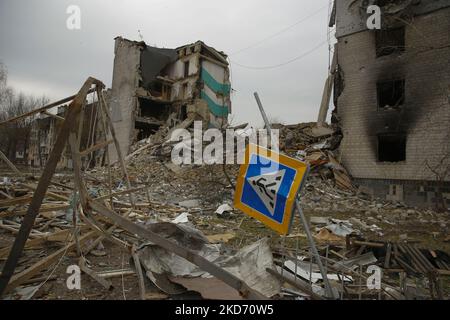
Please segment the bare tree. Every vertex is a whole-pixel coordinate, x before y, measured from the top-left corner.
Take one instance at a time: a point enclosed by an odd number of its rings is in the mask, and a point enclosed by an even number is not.
[[[436,210],[442,212],[447,211],[448,207],[443,193],[443,189],[445,188],[446,181],[449,181],[450,177],[450,148],[448,144],[444,144],[442,150],[441,154],[436,162],[432,164],[427,160],[425,162],[425,168],[427,169],[434,175],[437,182],[436,203]],[[450,132],[446,137],[445,141],[449,141],[450,137]]]
[[[4,64],[0,62],[0,120],[6,120],[22,114],[42,106],[48,102],[48,99],[44,96],[41,98],[37,98],[31,95],[27,95],[21,92],[17,94],[11,87],[8,87],[7,78],[7,70]],[[23,158],[24,155],[20,155],[27,149],[31,128],[31,124],[35,117],[28,117],[12,122],[0,126],[0,148],[11,161],[16,162],[16,155],[18,154]]]

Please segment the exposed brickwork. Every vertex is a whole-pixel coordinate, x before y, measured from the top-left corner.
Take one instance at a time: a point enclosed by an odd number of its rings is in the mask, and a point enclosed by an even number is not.
[[[406,203],[412,206],[434,208],[441,208],[444,206],[450,209],[450,182],[425,182],[401,180],[389,180],[367,179],[356,179],[355,181],[365,193],[369,191],[374,198],[380,198],[393,201],[398,201]],[[441,198],[439,195],[441,192]]]
[[[339,38],[337,46],[339,67],[342,72],[345,86],[338,100],[337,108],[344,136],[341,146],[342,162],[355,178],[415,180],[435,180],[436,176],[425,167],[425,161],[435,166],[445,153],[450,153],[450,106],[449,102],[450,84],[450,7],[424,15],[415,17],[413,23],[405,28],[405,49],[403,53],[376,58],[375,33],[369,30]],[[395,131],[405,132],[407,137],[406,148],[406,161],[396,163],[377,162],[377,134]],[[402,112],[394,111],[378,110],[376,82],[390,79],[405,79],[405,104]],[[446,165],[450,165],[449,158]],[[445,181],[450,181],[448,176]]]

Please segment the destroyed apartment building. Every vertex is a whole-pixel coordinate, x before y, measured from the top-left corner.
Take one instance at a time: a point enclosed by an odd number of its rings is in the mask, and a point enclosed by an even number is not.
[[[227,123],[228,114],[231,113],[230,84],[227,55],[212,48],[200,41],[174,49],[157,48],[148,46],[143,42],[137,42],[118,37],[115,40],[115,52],[112,87],[108,92],[112,119],[123,154],[128,154],[133,143],[146,138],[158,131],[164,125],[173,128],[187,119],[194,119],[203,121],[204,127],[212,127],[223,128]],[[114,151],[110,155],[111,161],[115,161],[117,156]]]
[[[431,0],[365,1],[339,0],[335,3],[329,27],[336,25],[335,68],[331,71],[334,83],[334,101],[335,109],[332,114],[332,121],[340,126],[343,136],[340,148],[341,160],[357,184],[375,196],[394,201],[406,202],[410,205],[447,208],[450,203],[450,99],[450,2],[446,0],[435,1]],[[381,30],[369,30],[366,25],[368,17],[367,6],[372,4],[379,5],[381,9]]]
[[[7,155],[7,160],[14,164],[36,169],[43,168],[46,164],[54,144],[57,138],[61,125],[65,118],[65,114],[68,104],[73,98],[73,96],[57,101],[38,109],[25,114],[30,116],[25,120],[20,117],[15,117],[3,121],[2,134],[4,138],[0,146],[0,153]],[[97,98],[92,97],[91,101],[85,101],[83,105],[83,122],[82,133],[80,139],[80,146],[86,149],[89,145],[93,145],[98,142],[101,129],[101,125],[96,106],[97,102]],[[96,150],[96,152],[83,161],[83,165],[90,167],[105,165],[106,153],[102,150]],[[73,161],[67,144],[57,166],[58,169],[73,169]],[[15,125],[15,121],[20,122],[20,126]],[[51,113],[50,109],[57,109]],[[4,133],[11,130],[11,133]]]
[[[188,120],[203,120],[203,128],[214,127],[221,128],[226,126],[228,115],[231,111],[231,102],[230,97],[231,87],[228,68],[227,55],[208,46],[201,41],[174,49],[166,49],[147,46],[144,42],[137,42],[118,37],[115,40],[115,53],[112,88],[108,90],[106,99],[110,101],[111,115],[121,148],[122,154],[127,155],[132,144],[153,134],[163,126],[174,128]],[[44,167],[51,148],[56,138],[59,126],[63,120],[65,107],[61,106],[55,114],[46,111],[38,115],[30,124],[29,137],[20,143],[20,153],[13,162],[24,157],[23,163],[33,167]],[[94,105],[97,101],[90,101],[84,109],[85,124],[82,135],[82,146],[94,145],[98,140],[101,123]],[[105,164],[105,153],[100,149],[83,164],[91,167]],[[71,169],[73,165],[67,146],[57,167]],[[110,150],[111,163],[117,160],[116,150]]]

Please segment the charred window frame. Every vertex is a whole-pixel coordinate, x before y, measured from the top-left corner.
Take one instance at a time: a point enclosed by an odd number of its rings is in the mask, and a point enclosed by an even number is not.
[[[400,107],[404,104],[405,100],[405,82],[404,78],[399,80],[395,80],[381,81],[377,82],[377,101],[379,110],[384,110],[392,108],[396,109]]]
[[[187,117],[187,105],[182,105],[180,111],[180,118],[183,122]]]
[[[402,133],[387,133],[383,134],[378,134],[377,136],[378,148],[377,157],[379,162],[400,162],[406,160],[406,134]]]
[[[182,85],[181,99],[183,100],[188,98],[188,82],[184,83]]]
[[[184,62],[184,78],[187,78],[189,75],[189,67],[190,63],[188,59],[187,61]]]
[[[376,54],[377,58],[383,56],[390,55],[394,53],[400,53],[405,51],[405,27],[399,27],[401,28],[376,30],[375,34]]]
[[[375,0],[375,3],[374,4],[380,7],[385,7],[385,6],[393,3],[403,1],[401,0]]]

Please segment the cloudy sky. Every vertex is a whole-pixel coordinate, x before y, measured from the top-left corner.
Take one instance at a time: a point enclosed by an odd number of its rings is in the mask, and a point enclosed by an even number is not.
[[[88,76],[94,76],[110,87],[112,75],[114,39],[118,35],[134,40],[140,40],[139,31],[146,44],[172,48],[200,40],[230,55],[232,75],[234,123],[249,122],[256,124],[262,123],[253,95],[253,91],[258,91],[270,118],[289,123],[312,121],[316,119],[329,63],[329,54],[327,38],[330,0],[230,0],[226,1],[208,0],[83,0],[0,0],[0,59],[8,68],[9,84],[17,90],[40,96],[44,94],[54,100],[74,94]],[[68,5],[78,5],[81,10],[81,30],[68,30],[65,23],[69,16],[66,12]],[[329,35],[333,42],[334,32]]]

